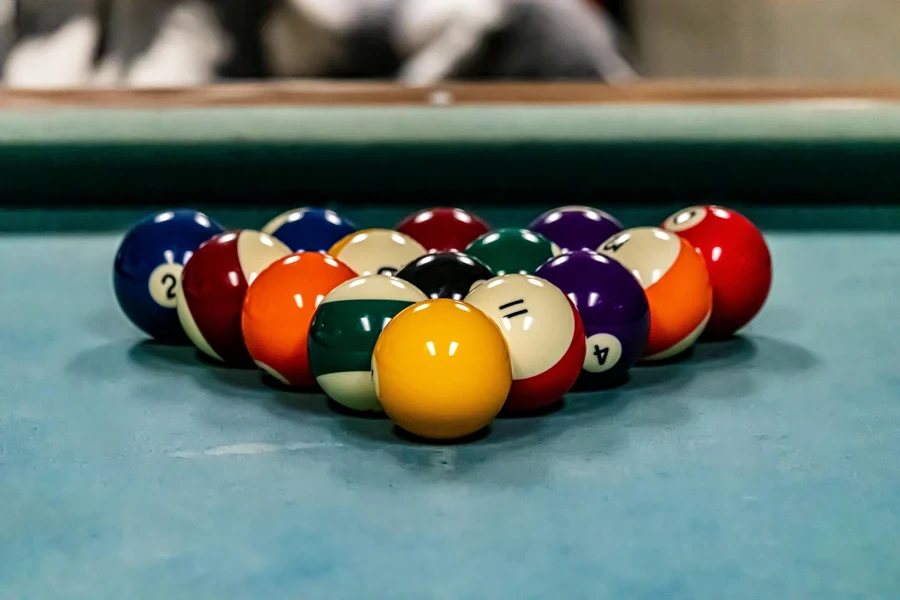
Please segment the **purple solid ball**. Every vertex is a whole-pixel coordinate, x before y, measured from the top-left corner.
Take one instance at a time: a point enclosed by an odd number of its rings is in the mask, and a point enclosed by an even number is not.
[[[623,225],[611,215],[595,208],[580,206],[568,206],[551,210],[541,215],[531,223],[528,229],[534,232],[542,234],[564,251],[573,251],[585,249],[596,251],[608,239],[623,230]]]
[[[569,253],[550,259],[538,268],[535,274],[555,285],[569,297],[579,311],[585,330],[587,349],[585,364],[582,373],[582,383],[588,385],[620,379],[641,358],[647,343],[650,325],[650,310],[644,290],[630,271],[615,260],[591,251],[582,250]]]

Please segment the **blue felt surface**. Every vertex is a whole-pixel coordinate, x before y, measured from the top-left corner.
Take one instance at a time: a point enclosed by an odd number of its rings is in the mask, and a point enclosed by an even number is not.
[[[685,363],[637,369],[629,385],[607,392],[572,396],[562,411],[537,419],[500,420],[489,437],[464,446],[420,446],[396,437],[388,422],[338,415],[319,397],[297,396],[267,387],[255,371],[231,371],[199,361],[193,351],[144,344],[116,310],[109,279],[117,235],[17,235],[0,238],[0,314],[0,586],[0,598],[5,599],[432,599],[842,599],[897,599],[900,587],[900,233],[793,233],[771,233],[777,280],[768,307],[741,339],[700,347]]]

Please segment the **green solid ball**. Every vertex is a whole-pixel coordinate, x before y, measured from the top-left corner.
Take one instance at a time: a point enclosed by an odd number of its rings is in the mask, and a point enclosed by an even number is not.
[[[308,341],[308,351],[311,369],[319,385],[327,395],[343,406],[356,411],[381,411],[371,373],[372,354],[379,336],[389,321],[407,307],[428,298],[425,294],[408,282],[386,275],[371,275],[355,278],[340,285],[323,299],[316,311],[311,326]]]
[[[560,254],[560,249],[543,235],[523,229],[503,228],[483,235],[476,239],[466,248],[465,253],[482,261],[498,275],[513,274],[534,274],[538,267],[551,258]]]

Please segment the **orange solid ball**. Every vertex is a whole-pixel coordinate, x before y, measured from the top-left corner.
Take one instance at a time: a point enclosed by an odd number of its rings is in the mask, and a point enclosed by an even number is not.
[[[279,260],[260,273],[250,286],[245,296],[242,313],[242,330],[245,344],[254,362],[262,369],[286,385],[302,387],[315,386],[315,379],[310,368],[308,353],[308,335],[315,311],[326,295],[344,282],[357,276],[352,269],[332,257],[316,252],[300,252]]]

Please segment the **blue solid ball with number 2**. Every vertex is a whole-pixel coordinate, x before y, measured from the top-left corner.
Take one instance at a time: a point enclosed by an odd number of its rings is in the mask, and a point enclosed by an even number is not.
[[[187,208],[160,213],[147,217],[132,227],[124,237],[116,254],[113,273],[113,286],[120,308],[133,324],[158,341],[166,343],[186,343],[188,339],[182,328],[176,312],[176,290],[180,282],[183,266],[201,244],[224,231],[223,227],[202,213]]]

